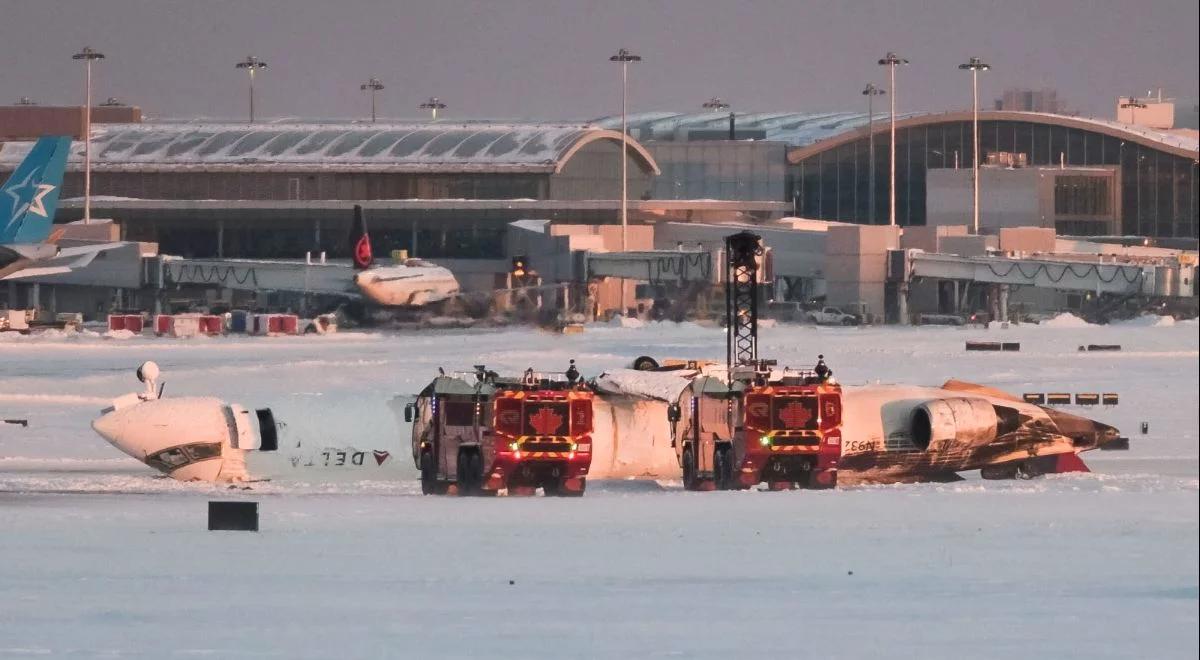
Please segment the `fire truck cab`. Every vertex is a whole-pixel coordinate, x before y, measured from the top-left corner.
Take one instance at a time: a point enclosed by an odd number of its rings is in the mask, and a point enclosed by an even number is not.
[[[582,496],[591,459],[592,406],[593,393],[572,367],[566,374],[539,374],[530,369],[517,378],[505,378],[479,365],[474,372],[438,375],[405,410],[405,420],[412,423],[412,450],[424,494],[486,495],[505,490],[511,495],[532,493],[541,487],[546,495]]]
[[[690,490],[746,489],[765,481],[772,489],[799,488],[830,488],[836,485],[837,466],[841,451],[841,387],[828,378],[808,370],[776,369],[765,361],[753,366],[736,367],[731,374],[727,369],[705,368],[668,410],[677,457],[682,470],[684,487]]]

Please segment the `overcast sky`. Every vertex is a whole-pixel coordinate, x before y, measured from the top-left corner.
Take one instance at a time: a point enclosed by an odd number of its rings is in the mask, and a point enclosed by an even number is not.
[[[448,104],[447,117],[500,118],[586,118],[619,113],[620,69],[607,58],[623,45],[645,58],[630,70],[630,111],[659,110],[695,111],[709,97],[721,95],[741,111],[862,110],[864,83],[887,81],[876,61],[891,49],[912,62],[898,73],[899,110],[944,110],[970,107],[969,75],[955,66],[976,54],[995,68],[980,77],[983,108],[1007,86],[1054,86],[1070,106],[1086,115],[1112,117],[1116,96],[1163,86],[1169,96],[1197,98],[1199,9],[1196,0],[819,0],[815,1],[695,0],[489,0],[0,0],[0,104],[28,96],[43,104],[81,104],[84,68],[69,56],[87,44],[108,55],[97,67],[95,94],[137,104],[151,117],[244,117],[247,78],[233,63],[251,53],[270,64],[259,81],[259,116],[357,117],[370,108],[358,85],[374,75],[388,86],[379,96],[381,116],[414,117],[421,100],[434,94]]]

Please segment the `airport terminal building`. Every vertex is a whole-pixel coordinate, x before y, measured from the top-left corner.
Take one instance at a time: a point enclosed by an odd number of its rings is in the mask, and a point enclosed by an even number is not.
[[[1195,130],[1164,131],[1113,121],[1034,112],[983,111],[979,113],[981,188],[1006,192],[981,202],[985,230],[989,213],[1002,215],[1041,209],[1023,223],[1055,228],[1060,233],[1086,236],[1120,234],[1159,237],[1198,238],[1197,172],[1200,144]],[[889,224],[889,127],[887,113],[877,113],[872,122],[866,113],[771,113],[736,115],[725,113],[643,113],[629,120],[630,132],[654,154],[663,172],[652,187],[657,196],[676,199],[699,196],[717,199],[767,198],[788,201],[795,216],[867,224]],[[903,114],[896,122],[896,213],[898,225],[965,224],[969,218],[971,201],[958,199],[949,185],[968,190],[973,157],[971,112]],[[1024,168],[1038,172],[1037,179],[1050,179],[1049,184],[1027,183],[1007,173]],[[1041,199],[1020,201],[1016,208],[1009,205],[1017,191]],[[599,120],[599,126],[619,126],[619,117]],[[944,218],[949,204],[957,217]]]
[[[158,243],[162,252],[189,257],[298,258],[306,252],[342,255],[352,203],[366,207],[377,254],[398,250],[425,258],[496,259],[505,257],[507,224],[527,218],[562,224],[606,225],[620,223],[621,139],[619,116],[583,122],[416,121],[399,123],[276,120],[250,125],[243,122],[140,121],[140,112],[93,126],[93,216],[117,219],[124,239]],[[888,223],[888,124],[886,114],[842,113],[654,113],[630,115],[627,159],[629,220],[636,225],[669,222],[759,222],[790,216],[876,225]],[[1038,226],[1081,237],[1119,234],[1192,239],[1198,236],[1197,162],[1200,149],[1195,132],[1169,132],[1109,121],[1030,112],[986,111],[980,113],[982,232],[993,233],[1006,226]],[[896,216],[901,226],[970,224],[971,115],[964,112],[902,115],[897,122]],[[65,183],[60,222],[82,216],[82,143],[76,143]],[[28,138],[0,142],[0,176],[15,167],[31,144]]]

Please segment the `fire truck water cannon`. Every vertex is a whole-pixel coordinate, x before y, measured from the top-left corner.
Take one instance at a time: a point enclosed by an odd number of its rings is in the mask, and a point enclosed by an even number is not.
[[[439,375],[405,410],[405,421],[412,424],[412,448],[414,461],[421,474],[422,493],[431,494],[489,495],[504,491],[511,495],[531,494],[540,487],[546,495],[579,496],[584,493],[592,455],[593,391],[581,378],[573,359],[565,372],[549,374],[535,372],[531,367],[518,377],[505,377],[478,364],[472,372]]]

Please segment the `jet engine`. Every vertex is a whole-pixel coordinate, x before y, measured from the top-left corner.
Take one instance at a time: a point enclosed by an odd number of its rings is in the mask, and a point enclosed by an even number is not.
[[[910,434],[913,444],[919,449],[940,448],[950,444],[978,445],[995,439],[1003,423],[995,408],[989,401],[979,398],[946,398],[929,400],[917,406],[912,413]]]

